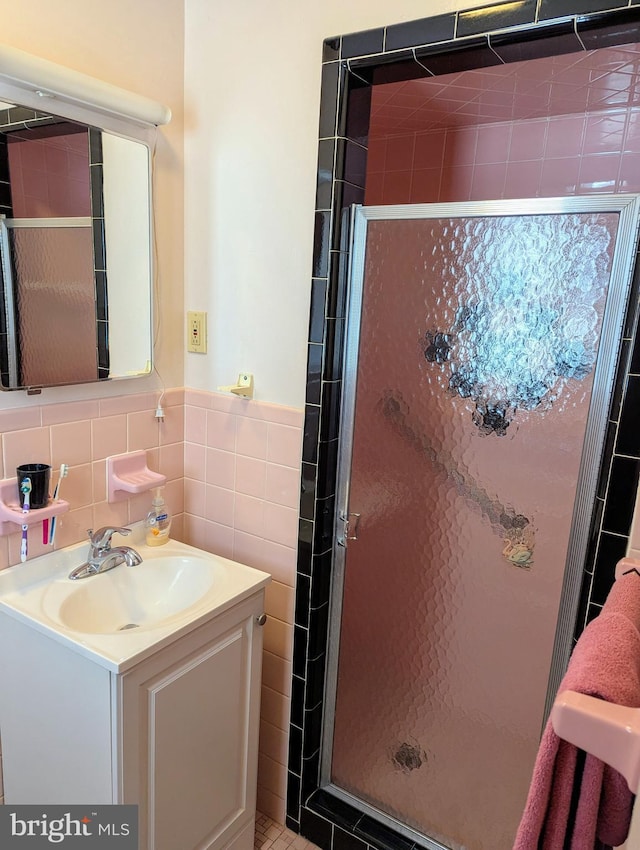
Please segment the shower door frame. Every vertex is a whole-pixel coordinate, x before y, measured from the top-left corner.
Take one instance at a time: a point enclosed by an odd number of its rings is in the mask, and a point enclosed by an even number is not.
[[[543,729],[570,656],[580,597],[582,573],[593,512],[624,323],[635,266],[640,220],[640,194],[618,194],[467,202],[378,206],[352,205],[350,221],[351,243],[347,288],[347,311],[340,421],[335,519],[333,541],[333,573],[330,596],[328,641],[320,767],[320,788],[430,850],[448,850],[445,846],[332,783],[331,772],[342,614],[342,600],[350,526],[349,499],[357,385],[361,318],[363,303],[368,221],[513,216],[576,213],[620,213],[599,339],[579,470],[544,710]]]

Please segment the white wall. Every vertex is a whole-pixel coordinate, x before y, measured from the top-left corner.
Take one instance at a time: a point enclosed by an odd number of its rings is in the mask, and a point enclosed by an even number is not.
[[[1,42],[167,104],[173,112],[171,124],[159,129],[155,163],[156,228],[157,232],[161,327],[156,350],[156,363],[167,387],[183,385],[183,351],[184,324],[180,319],[183,309],[183,132],[184,0],[68,0],[55,4],[42,0],[0,0]],[[103,384],[44,390],[41,396],[27,398],[24,392],[0,393],[0,409],[150,390],[160,385],[159,378],[155,376]]]
[[[255,373],[256,398],[301,408],[304,403],[320,88],[322,40],[327,37],[481,5],[470,0],[325,0],[235,0],[230,2],[185,0],[185,194],[186,308],[209,311],[209,353],[186,355],[186,386],[209,390],[233,382],[241,369]]]

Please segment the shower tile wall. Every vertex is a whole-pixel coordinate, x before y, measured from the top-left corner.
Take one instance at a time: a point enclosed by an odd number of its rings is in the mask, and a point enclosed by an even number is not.
[[[640,136],[638,132],[639,112],[634,110],[627,114],[567,116],[434,131],[370,140],[365,203],[373,204],[456,202],[506,198],[549,197],[585,194],[640,191]]]

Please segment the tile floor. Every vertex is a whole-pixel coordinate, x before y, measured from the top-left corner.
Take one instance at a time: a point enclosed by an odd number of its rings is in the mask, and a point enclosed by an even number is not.
[[[256,820],[255,840],[254,844],[255,850],[318,850],[317,846],[301,836],[278,824],[265,815],[257,813]]]

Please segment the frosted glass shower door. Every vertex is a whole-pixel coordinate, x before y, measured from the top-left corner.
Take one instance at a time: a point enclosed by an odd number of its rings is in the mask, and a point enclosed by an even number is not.
[[[356,209],[343,413],[334,599],[333,657],[329,677],[330,728],[325,730],[324,782],[368,812],[435,847],[509,850],[523,807],[543,721],[550,678],[558,680],[568,655],[589,524],[637,232],[637,200],[629,197]]]

